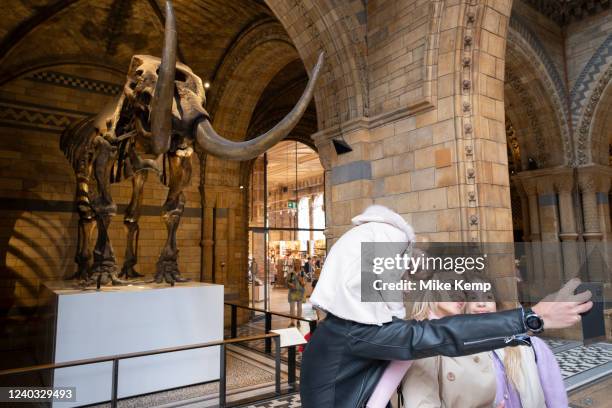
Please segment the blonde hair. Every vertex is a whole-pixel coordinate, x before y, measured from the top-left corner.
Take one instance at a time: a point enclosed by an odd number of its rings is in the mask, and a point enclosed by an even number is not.
[[[506,375],[516,390],[517,388],[522,370],[522,363],[520,347],[506,347],[504,350],[504,358],[503,363]],[[494,288],[491,291],[495,300],[497,310],[505,310],[507,303],[499,301],[495,293]],[[471,276],[467,281],[472,282],[493,283],[489,280],[481,276]],[[514,303],[512,307],[519,307],[518,303]]]
[[[448,297],[447,293],[439,291],[426,291],[422,296],[420,300],[413,303],[412,309],[410,315],[411,318],[417,320],[425,320],[429,319],[431,313],[438,315],[440,314],[438,304],[440,302],[446,302],[451,301]],[[447,295],[446,298],[441,294]]]

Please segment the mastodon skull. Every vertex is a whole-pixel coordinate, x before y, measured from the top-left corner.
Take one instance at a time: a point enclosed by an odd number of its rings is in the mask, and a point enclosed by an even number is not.
[[[158,73],[161,61],[158,57],[146,55],[136,55],[132,57],[123,94],[130,103],[135,126],[140,136],[151,143],[154,138],[152,130],[152,118],[153,102],[159,77]],[[193,123],[196,117],[207,114],[204,109],[205,99],[205,92],[200,78],[187,66],[181,63],[176,63],[173,85],[173,97],[171,102],[171,133],[190,132],[189,124]],[[148,151],[145,153],[161,153]]]
[[[134,110],[135,125],[140,134],[150,141],[149,152],[158,155],[165,153],[169,150],[172,134],[190,132],[204,151],[219,157],[232,160],[244,160],[256,157],[287,136],[299,121],[313,96],[315,85],[322,69],[324,54],[320,53],[304,93],[295,106],[280,122],[267,132],[251,140],[240,142],[235,142],[222,137],[213,128],[207,113],[204,109],[205,95],[201,80],[186,66],[176,62],[177,44],[176,22],[171,2],[167,0],[164,39],[161,59],[139,55],[133,57],[126,84],[125,95],[132,103]]]

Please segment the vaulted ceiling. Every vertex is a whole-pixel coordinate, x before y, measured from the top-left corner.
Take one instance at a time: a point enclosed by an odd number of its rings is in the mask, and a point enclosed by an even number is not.
[[[610,8],[611,0],[522,0],[537,10],[562,26],[582,19],[590,15],[600,12],[601,10]]]
[[[63,64],[92,66],[123,73],[127,70],[133,54],[159,55],[161,51],[164,20],[164,0],[2,0],[3,18],[0,22],[0,85],[30,71]],[[208,103],[213,106],[224,81],[231,80],[232,70],[236,65],[235,58],[245,58],[237,49],[249,49],[249,45],[240,43],[253,36],[253,27],[262,27],[261,35],[285,31],[263,0],[173,0],[177,22],[179,59],[188,65],[205,81],[217,80],[208,92]],[[262,95],[254,95],[258,104],[252,118],[258,117],[255,126],[259,132],[267,130],[285,115],[299,98],[307,80],[307,74],[297,52],[289,53],[285,50],[278,62],[262,61],[262,65],[279,72],[265,89]],[[313,103],[294,132],[311,144],[310,135],[316,131],[316,114]],[[281,35],[281,41],[289,42],[289,37]],[[278,47],[277,42],[266,47]],[[256,43],[267,41],[267,36]]]
[[[3,18],[0,22],[0,80],[27,70],[29,66],[45,65],[55,61],[75,62],[79,60],[85,63],[107,67],[111,69],[126,70],[131,56],[137,53],[160,54],[163,25],[163,0],[4,0],[2,4]],[[213,76],[225,53],[242,30],[259,20],[272,17],[272,12],[262,1],[248,0],[174,0],[174,7],[177,19],[179,38],[179,58],[205,79]]]

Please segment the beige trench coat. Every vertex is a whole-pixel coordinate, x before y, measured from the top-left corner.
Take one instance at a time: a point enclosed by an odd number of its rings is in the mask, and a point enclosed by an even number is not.
[[[496,382],[495,371],[490,353],[489,352],[454,358],[438,356],[414,361],[403,380],[402,387],[405,408],[493,408],[496,392]]]

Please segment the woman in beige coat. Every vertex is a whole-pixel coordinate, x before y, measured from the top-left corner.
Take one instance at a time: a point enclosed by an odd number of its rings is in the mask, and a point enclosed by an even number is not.
[[[414,361],[404,378],[401,388],[401,406],[408,408],[490,408],[494,407],[496,392],[496,380],[491,353],[485,352],[472,355],[454,358],[437,356]],[[419,320],[440,318],[457,314],[463,313],[464,302],[438,302],[434,293],[428,293],[426,301],[414,303],[412,318]],[[449,306],[455,303],[454,308]]]

